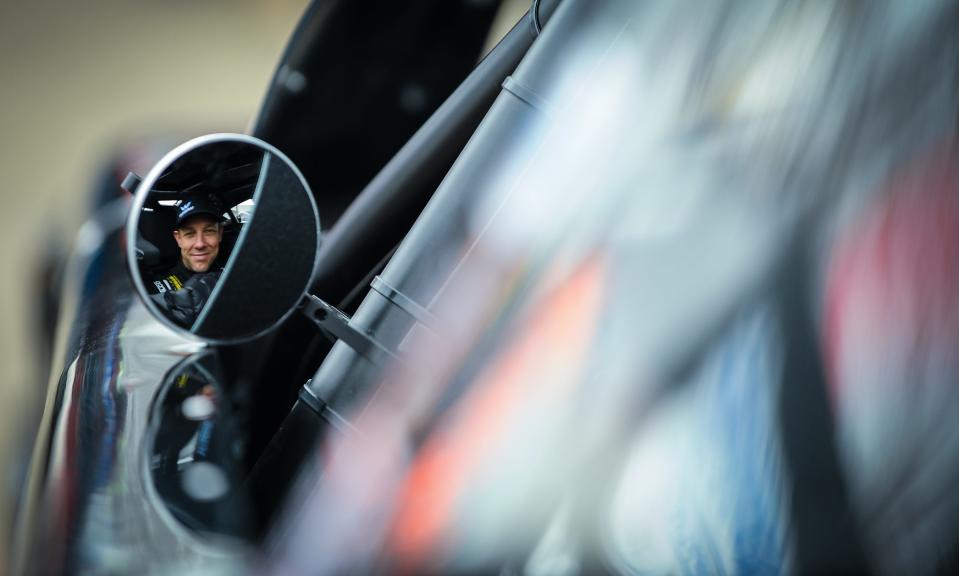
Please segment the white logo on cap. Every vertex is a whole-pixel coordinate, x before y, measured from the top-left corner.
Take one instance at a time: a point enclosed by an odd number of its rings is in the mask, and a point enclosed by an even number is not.
[[[190,201],[180,206],[180,217],[184,216],[186,214],[194,209],[194,207],[192,201]]]

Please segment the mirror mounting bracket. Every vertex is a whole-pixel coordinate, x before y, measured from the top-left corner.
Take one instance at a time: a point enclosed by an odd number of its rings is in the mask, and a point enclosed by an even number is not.
[[[132,195],[135,195],[143,179],[137,174],[131,171],[130,171],[119,186]]]
[[[316,296],[307,294],[300,305],[304,314],[320,328],[349,346],[372,363],[380,365],[384,356],[392,360],[401,360],[397,355],[375,339],[368,333],[360,330],[350,325],[350,317],[338,309]]]

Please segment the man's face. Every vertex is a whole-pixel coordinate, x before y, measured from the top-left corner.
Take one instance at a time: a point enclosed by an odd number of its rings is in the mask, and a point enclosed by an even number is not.
[[[200,273],[208,271],[217,256],[222,235],[221,226],[213,219],[204,215],[199,215],[183,222],[174,232],[174,236],[180,249],[182,261],[185,267],[194,272]]]

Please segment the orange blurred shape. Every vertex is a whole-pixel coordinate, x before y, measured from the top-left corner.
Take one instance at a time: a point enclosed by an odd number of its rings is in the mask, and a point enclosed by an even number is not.
[[[600,258],[594,257],[587,260],[561,284],[538,303],[532,314],[497,359],[482,372],[470,389],[446,415],[434,434],[428,438],[411,467],[400,493],[398,509],[387,546],[390,557],[397,561],[401,572],[414,573],[422,570],[442,552],[455,528],[457,502],[479,470],[497,453],[497,448],[510,441],[517,424],[542,396],[568,393],[585,363],[600,312],[605,266]]]

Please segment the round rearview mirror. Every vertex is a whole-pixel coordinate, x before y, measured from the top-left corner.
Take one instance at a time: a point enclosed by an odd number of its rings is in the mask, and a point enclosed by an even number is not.
[[[164,323],[213,342],[233,342],[251,339],[273,328],[291,314],[307,290],[316,268],[320,234],[319,220],[315,201],[302,174],[282,152],[257,138],[236,134],[216,134],[196,138],[172,150],[151,169],[136,189],[126,231],[128,267],[137,290],[149,310]]]

